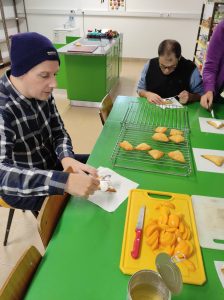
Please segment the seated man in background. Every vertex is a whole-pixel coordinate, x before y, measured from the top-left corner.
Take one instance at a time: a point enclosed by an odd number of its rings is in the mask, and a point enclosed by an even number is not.
[[[11,70],[6,71],[0,80],[0,136],[1,140],[0,155],[0,197],[9,205],[15,208],[39,210],[46,196],[51,195],[59,195],[67,192],[72,195],[87,196],[97,190],[99,185],[96,169],[76,160],[76,156],[73,152],[71,139],[65,129],[56,107],[52,92],[56,85],[56,80],[55,76],[59,69],[60,60],[57,51],[47,38],[37,33],[31,32],[13,35],[11,42]],[[62,172],[70,167],[74,173]],[[84,163],[87,157],[81,157]]]
[[[163,99],[171,97],[178,97],[181,104],[185,104],[189,102],[199,101],[200,97],[203,93],[202,79],[196,66],[192,61],[188,60],[181,56],[181,46],[176,40],[163,40],[159,46],[158,51],[159,57],[151,59],[146,63],[143,70],[137,87],[137,91],[140,97],[145,97],[149,102],[157,104],[163,104]]]

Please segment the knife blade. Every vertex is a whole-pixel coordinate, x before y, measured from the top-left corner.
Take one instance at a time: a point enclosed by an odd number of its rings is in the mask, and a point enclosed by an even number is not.
[[[142,237],[142,232],[144,221],[145,210],[145,206],[142,206],[139,211],[137,222],[135,230],[135,234],[136,233],[133,245],[133,250],[132,248],[131,254],[132,258],[136,259],[138,258],[140,253],[140,249]]]
[[[209,101],[208,104],[208,109],[207,109],[209,113],[210,111],[212,118],[215,118],[213,106],[212,103],[209,107]]]

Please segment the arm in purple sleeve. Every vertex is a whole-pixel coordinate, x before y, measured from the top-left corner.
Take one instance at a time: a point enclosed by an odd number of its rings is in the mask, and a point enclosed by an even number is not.
[[[204,92],[210,91],[217,92],[216,90],[217,80],[217,75],[219,71],[221,59],[224,54],[224,21],[222,21],[215,29],[211,39],[209,43],[208,50],[206,56],[206,60],[203,72]]]

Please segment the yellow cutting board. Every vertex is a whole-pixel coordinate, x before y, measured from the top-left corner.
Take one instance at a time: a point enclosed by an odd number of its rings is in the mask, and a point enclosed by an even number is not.
[[[193,284],[199,285],[203,284],[206,280],[202,257],[197,232],[191,199],[190,195],[148,190],[134,189],[130,191],[129,195],[123,239],[122,250],[120,261],[120,268],[123,273],[131,275],[140,270],[145,269],[156,270],[155,261],[156,255],[163,251],[159,250],[152,251],[146,242],[146,238],[144,231],[149,220],[158,218],[159,214],[159,210],[155,208],[162,201],[169,201],[175,205],[175,212],[181,213],[184,217],[185,221],[189,227],[191,232],[191,237],[190,241],[193,245],[193,253],[190,258],[196,268],[196,271],[191,271],[182,263],[177,264],[181,271],[183,282]],[[140,255],[138,259],[133,259],[131,253],[135,236],[135,232],[139,211],[144,204],[146,207],[145,213]]]

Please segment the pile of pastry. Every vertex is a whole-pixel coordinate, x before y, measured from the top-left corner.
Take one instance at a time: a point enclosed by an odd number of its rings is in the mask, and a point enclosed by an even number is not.
[[[168,130],[167,129],[166,127],[158,127],[155,129],[155,133],[152,137],[153,140],[163,142],[167,142],[171,141],[178,144],[179,143],[184,142],[185,140],[183,136],[183,131],[175,129],[171,129],[169,137],[164,133]],[[157,149],[152,149],[152,147],[146,143],[142,143],[136,146],[133,146],[130,142],[126,141],[119,142],[119,146],[126,151],[148,151],[148,153],[153,159],[158,160],[162,158],[165,154],[164,152]],[[182,152],[178,150],[177,150],[167,153],[167,154],[170,158],[181,163],[186,163],[186,161]]]
[[[167,127],[158,127],[155,129],[155,133],[152,137],[153,140],[163,142],[167,142],[171,141],[177,144],[185,141],[185,139],[183,136],[183,131],[175,129],[171,129],[170,132],[169,136],[166,135],[167,129]]]

